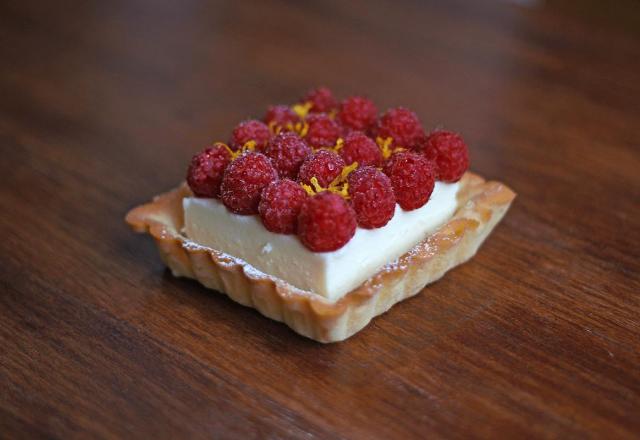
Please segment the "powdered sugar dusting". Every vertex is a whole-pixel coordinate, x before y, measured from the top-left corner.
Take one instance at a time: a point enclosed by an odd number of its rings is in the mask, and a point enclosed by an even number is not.
[[[225,253],[197,243],[185,237],[184,237],[181,244],[184,249],[189,252],[205,251],[210,253],[216,257],[216,263],[225,267],[229,267],[238,266],[242,268],[244,274],[249,278],[253,280],[269,280],[286,288],[285,290],[291,291],[296,294],[301,295],[313,296],[327,302],[327,299],[312,292],[300,289],[282,280],[267,274],[257,269],[245,261],[241,259]]]

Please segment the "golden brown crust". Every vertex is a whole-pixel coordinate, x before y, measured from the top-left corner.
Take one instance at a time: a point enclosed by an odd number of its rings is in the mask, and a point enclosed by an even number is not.
[[[515,196],[514,192],[500,182],[488,182],[469,171],[463,176],[458,197],[458,209],[449,221],[395,262],[389,264],[361,285],[336,302],[332,302],[321,296],[294,288],[285,282],[261,273],[245,263],[227,255],[192,243],[180,232],[183,226],[182,198],[192,195],[185,184],[167,193],[155,197],[152,202],[132,209],[126,216],[126,221],[136,232],[149,233],[155,240],[162,258],[174,275],[197,279],[205,286],[225,293],[235,301],[254,308],[266,316],[285,323],[298,333],[321,342],[332,342],[346,339],[364,327],[374,317],[384,312],[396,303],[419,292],[424,286],[440,278],[445,272],[469,259],[506,212]]]

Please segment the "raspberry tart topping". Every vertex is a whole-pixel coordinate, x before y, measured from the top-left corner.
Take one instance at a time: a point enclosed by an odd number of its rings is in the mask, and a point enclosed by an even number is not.
[[[328,252],[337,250],[346,244],[355,234],[356,226],[356,214],[343,197],[333,193],[324,191],[306,199],[302,206],[297,222],[298,233],[301,241],[310,250],[316,252]]]
[[[264,153],[270,158],[280,177],[294,179],[297,177],[299,169],[306,157],[312,153],[311,149],[303,139],[293,132],[282,132],[270,140]]]
[[[257,120],[248,120],[243,122],[242,122],[234,128],[230,142],[230,146],[233,150],[237,150],[243,147],[248,141],[255,141],[255,148],[260,151],[266,147],[267,143],[271,136],[271,132],[266,124]]]
[[[227,146],[221,143],[217,143],[192,157],[187,174],[187,182],[195,196],[200,197],[215,198],[219,197],[220,187],[225,169],[231,160],[231,154]]]
[[[397,202],[405,210],[413,210],[422,207],[429,199],[433,190],[435,182],[435,171],[433,163],[424,156],[410,151],[406,151],[393,154],[385,165],[384,170],[385,174],[390,178]]]
[[[338,117],[343,126],[353,130],[366,131],[373,127],[377,118],[377,109],[374,103],[369,99],[359,96],[355,96],[346,99],[341,103],[340,110]]]
[[[257,214],[261,194],[264,188],[270,183],[278,178],[278,175],[270,160],[264,154],[253,152],[248,152],[235,160],[228,166],[225,172],[220,189],[221,199],[225,206],[233,213],[245,215]]]
[[[412,148],[416,147],[419,141],[424,135],[424,130],[416,114],[408,109],[401,107],[391,109],[384,113],[378,122],[377,129],[377,135],[383,139],[392,138],[394,146],[401,146],[407,148]]]
[[[307,128],[305,136],[305,139],[310,146],[316,149],[325,148],[332,148],[336,143],[342,132],[342,129],[336,121],[332,119],[326,114],[322,113],[308,115],[306,119]]]
[[[422,147],[423,152],[425,156],[434,161],[438,179],[447,182],[455,182],[459,180],[469,167],[469,159],[467,146],[461,136],[455,133],[447,131],[435,131],[428,136]]]
[[[288,179],[273,181],[263,190],[258,210],[263,223],[266,229],[276,233],[291,234],[295,233],[297,218],[303,203],[307,197],[307,193],[300,185],[293,181]]]
[[[376,105],[368,98],[353,95],[339,104],[329,89],[322,87],[309,91],[302,101],[291,106],[277,105],[269,107],[262,121],[250,120],[242,122],[233,129],[229,146],[219,142],[193,156],[188,169],[187,183],[197,198],[219,198],[229,212],[244,215],[258,215],[267,231],[283,234],[297,234],[304,246],[315,252],[331,252],[344,246],[355,233],[356,228],[373,229],[386,227],[397,213],[396,204],[405,211],[417,210],[428,202],[434,190],[436,179],[442,182],[458,182],[469,167],[468,149],[460,135],[446,131],[436,131],[426,135],[416,113],[402,107],[389,109],[378,118]],[[455,191],[439,184],[433,200],[438,200],[439,194]]]
[[[311,90],[307,93],[302,102],[307,102],[311,104],[309,109],[313,113],[327,113],[333,110],[337,107],[337,102],[332,93],[331,90],[326,87],[319,87]]]
[[[309,185],[312,183],[312,178],[316,178],[319,184],[324,187],[328,187],[330,183],[340,175],[342,170],[345,166],[345,162],[339,155],[332,151],[324,150],[320,150],[307,157],[301,166],[299,171],[298,180],[302,183]]]
[[[351,202],[356,214],[358,226],[368,229],[378,228],[387,224],[394,214],[396,204],[396,200],[390,179],[384,173],[373,167],[367,166],[358,169],[349,175],[348,181],[349,185],[348,190]]]
[[[357,162],[361,166],[372,166],[377,167],[381,166],[383,157],[380,148],[374,140],[363,133],[358,131],[353,131],[346,136],[340,149],[339,153],[347,165]]]

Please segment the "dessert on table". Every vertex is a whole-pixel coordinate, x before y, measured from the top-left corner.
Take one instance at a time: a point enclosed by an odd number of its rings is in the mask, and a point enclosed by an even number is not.
[[[192,278],[273,319],[283,322],[298,333],[323,343],[346,339],[396,303],[416,294],[451,268],[471,258],[487,236],[505,214],[516,194],[500,182],[488,182],[469,171],[468,146],[459,134],[444,130],[426,131],[415,112],[401,106],[380,113],[372,100],[362,96],[352,96],[338,103],[329,89],[323,87],[312,90],[296,104],[270,106],[261,120],[254,119],[241,122],[233,130],[227,142],[216,142],[194,155],[187,168],[186,183],[129,212],[126,219],[135,231],[147,232],[155,239],[161,256],[174,275]]]

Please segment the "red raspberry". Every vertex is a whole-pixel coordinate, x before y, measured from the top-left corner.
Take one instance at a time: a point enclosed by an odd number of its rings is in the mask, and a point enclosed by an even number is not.
[[[358,166],[367,166],[369,165],[377,167],[381,166],[383,157],[380,149],[375,141],[361,132],[353,131],[345,137],[343,146],[339,151],[340,156],[344,159],[345,163],[349,165],[354,162],[358,162]]]
[[[260,153],[247,153],[232,162],[225,171],[220,190],[222,200],[225,206],[233,213],[245,215],[249,215],[258,213],[258,206],[262,190],[272,181],[277,180],[278,176],[276,171],[271,162],[266,156]]]
[[[189,166],[187,174],[187,180],[188,184],[195,196],[200,197],[215,198],[219,197],[220,191],[220,187],[224,172],[231,159],[231,154],[222,144],[216,143],[213,147],[207,148],[193,157]]]
[[[366,131],[375,124],[377,116],[377,109],[373,101],[363,97],[355,96],[346,99],[342,102],[340,112],[338,116],[340,121],[344,126],[354,130]]]
[[[288,179],[273,181],[263,190],[258,210],[263,223],[266,229],[276,233],[291,234],[295,233],[297,218],[303,203],[307,197],[307,193],[299,184]]]
[[[337,177],[341,174],[342,170],[345,166],[344,160],[334,152],[326,150],[319,150],[306,158],[300,168],[298,179],[301,182],[309,185],[312,177],[316,177],[321,186],[326,187]]]
[[[342,130],[338,123],[327,115],[319,113],[310,115],[306,119],[308,126],[308,130],[305,139],[309,145],[315,148],[333,147],[340,136],[342,132]]]
[[[384,113],[378,122],[377,131],[377,135],[383,138],[392,137],[395,146],[401,146],[407,148],[414,148],[419,140],[424,134],[424,130],[416,114],[405,108],[400,107],[391,109]]]
[[[285,105],[277,105],[275,106],[270,106],[263,120],[266,125],[273,124],[284,129],[285,129],[288,123],[294,124],[300,120],[299,116],[289,107]]]
[[[350,174],[348,179],[349,187],[349,194],[352,205],[356,213],[357,221],[359,226],[368,229],[378,228],[386,225],[393,216],[395,211],[396,201],[391,182],[389,178],[382,172],[373,167],[368,166],[360,168]]]
[[[311,148],[296,134],[292,132],[283,132],[270,140],[264,153],[270,158],[280,177],[295,179],[298,174],[299,169],[305,158],[312,153]]]
[[[423,145],[423,152],[427,158],[433,159],[435,165],[438,179],[447,182],[455,182],[459,180],[469,167],[469,158],[467,146],[461,136],[455,133],[446,131],[435,131],[429,135]]]
[[[355,234],[356,226],[356,216],[354,211],[342,197],[336,194],[324,191],[306,199],[303,204],[297,220],[298,235],[303,244],[313,252],[327,252],[334,251],[344,246]]]
[[[384,172],[390,178],[398,204],[405,210],[412,210],[422,207],[429,199],[433,190],[435,182],[435,171],[433,163],[422,155],[413,152],[405,151],[391,156],[384,168]]]
[[[310,111],[314,113],[321,113],[328,112],[336,108],[337,104],[336,100],[333,95],[332,91],[326,87],[319,87],[319,88],[310,90],[306,95],[303,100],[303,102],[310,102],[312,105]]]
[[[252,140],[256,142],[256,150],[263,150],[271,136],[269,128],[265,123],[257,120],[248,120],[243,122],[242,122],[234,128],[230,142],[230,146],[233,150],[237,150],[243,147],[245,143]]]

